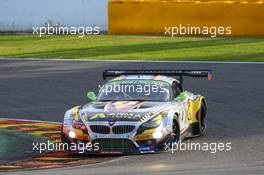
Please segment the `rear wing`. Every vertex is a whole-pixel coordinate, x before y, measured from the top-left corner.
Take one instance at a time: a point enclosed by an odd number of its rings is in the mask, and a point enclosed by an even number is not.
[[[117,70],[112,69],[108,69],[108,70],[103,71],[103,79],[105,79],[109,77],[115,77],[123,75],[158,75],[173,76],[178,76],[180,77],[180,81],[182,84],[183,80],[183,77],[207,77],[208,81],[212,79],[212,70],[189,70],[185,69],[181,70],[169,70],[161,69],[145,70],[127,69],[128,70],[122,69],[115,69]]]

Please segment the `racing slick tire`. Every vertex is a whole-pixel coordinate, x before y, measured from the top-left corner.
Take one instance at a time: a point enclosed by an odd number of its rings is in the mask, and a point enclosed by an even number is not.
[[[70,145],[71,141],[68,139],[66,135],[63,131],[63,126],[62,124],[61,133],[61,143],[66,143]]]
[[[167,148],[172,148],[174,143],[178,143],[180,139],[180,129],[179,124],[177,120],[178,116],[175,114],[173,121],[172,132],[167,139],[164,144],[165,151],[166,149]]]
[[[199,136],[204,135],[206,127],[205,119],[206,115],[206,108],[204,102],[203,104],[202,102],[201,107],[199,111],[198,120],[199,132]]]
[[[204,135],[206,127],[205,121],[206,115],[206,108],[204,102],[201,105],[200,110],[197,112],[196,117],[198,121],[199,122],[196,122],[192,124],[191,125],[191,134],[190,138],[193,137],[201,136]]]

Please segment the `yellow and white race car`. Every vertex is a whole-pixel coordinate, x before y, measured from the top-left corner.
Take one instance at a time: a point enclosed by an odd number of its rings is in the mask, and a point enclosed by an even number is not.
[[[87,95],[91,102],[85,105],[72,108],[65,113],[62,132],[62,141],[67,144],[80,143],[89,143],[91,149],[85,153],[108,154],[121,154],[144,153],[156,152],[164,149],[164,147],[176,143],[180,140],[190,137],[199,136],[204,133],[206,126],[205,120],[207,108],[206,101],[204,96],[191,93],[183,88],[182,83],[184,76],[195,77],[206,77],[211,80],[211,70],[107,70],[103,72],[103,78],[116,77],[100,87],[98,95],[93,92],[88,92]],[[173,77],[180,77],[179,80]]]

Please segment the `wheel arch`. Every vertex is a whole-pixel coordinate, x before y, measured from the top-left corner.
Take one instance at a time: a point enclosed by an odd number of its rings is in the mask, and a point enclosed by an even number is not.
[[[201,106],[203,104],[204,105],[205,115],[207,112],[207,104],[205,98],[203,96]]]

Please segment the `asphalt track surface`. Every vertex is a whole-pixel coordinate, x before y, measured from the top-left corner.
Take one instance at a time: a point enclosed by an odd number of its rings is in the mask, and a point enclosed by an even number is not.
[[[43,170],[19,172],[10,172],[10,174],[59,174],[63,175],[110,174],[178,174],[195,175],[204,174],[208,175],[217,174],[264,174],[264,64],[226,64],[172,63],[110,62],[96,62],[90,61],[86,62],[62,61],[28,61],[0,60],[0,117],[13,118],[42,120],[49,121],[62,121],[65,110],[76,105],[87,103],[86,92],[90,90],[96,91],[98,85],[103,83],[101,72],[107,68],[150,68],[177,69],[181,68],[196,69],[201,69],[208,68],[213,70],[213,80],[210,82],[204,79],[186,78],[184,82],[185,89],[198,93],[204,94],[208,102],[208,111],[207,130],[205,136],[185,141],[186,142],[212,143],[219,142],[227,143],[231,141],[232,147],[231,151],[219,151],[214,154],[209,151],[177,151],[173,153],[165,153],[131,156],[127,156],[107,162],[97,164],[71,168]]]

